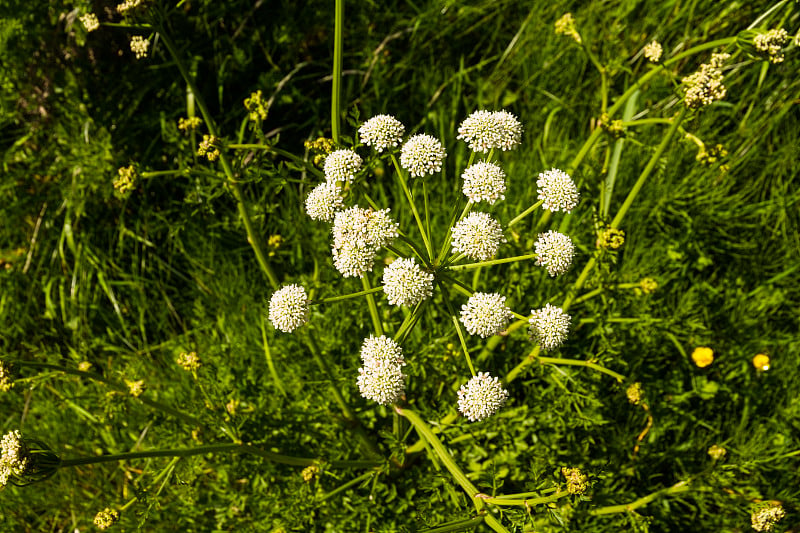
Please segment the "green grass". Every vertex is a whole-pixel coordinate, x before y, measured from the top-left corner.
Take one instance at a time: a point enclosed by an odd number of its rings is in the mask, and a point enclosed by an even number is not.
[[[230,175],[194,154],[202,135],[178,131],[177,119],[201,112],[161,37],[151,44],[150,58],[136,61],[127,46],[130,35],[150,32],[107,26],[87,35],[76,16],[92,10],[107,22],[114,3],[4,2],[0,6],[0,145],[3,166],[0,193],[0,357],[15,366],[15,388],[0,395],[2,430],[45,441],[62,459],[250,441],[265,451],[332,462],[371,459],[364,439],[378,451],[378,468],[349,468],[322,463],[318,480],[305,482],[298,467],[247,454],[156,457],[64,468],[43,482],[2,490],[0,511],[6,531],[90,531],[96,512],[133,502],[115,527],[122,531],[424,531],[462,520],[464,528],[490,532],[492,525],[471,520],[488,508],[507,531],[749,531],[752,504],[777,500],[788,514],[773,531],[791,531],[800,516],[799,443],[800,244],[797,47],[787,49],[785,62],[773,65],[739,52],[726,73],[727,97],[685,120],[623,219],[624,247],[601,252],[569,311],[573,318],[569,340],[549,357],[591,362],[626,377],[623,383],[590,367],[533,362],[505,384],[511,399],[493,418],[474,424],[457,415],[456,392],[470,375],[441,296],[426,307],[404,346],[409,378],[402,407],[418,414],[436,436],[425,437],[408,418],[360,397],[356,382],[361,342],[373,329],[364,299],[314,306],[309,325],[291,335],[278,332],[265,317],[272,288],[248,241]],[[734,36],[769,11],[759,27],[799,30],[796,3],[599,1],[563,3],[502,1],[346,3],[342,89],[342,144],[349,147],[361,122],[378,113],[392,113],[412,132],[439,137],[449,153],[442,172],[426,179],[432,226],[438,243],[462,197],[459,176],[471,154],[456,137],[459,123],[475,109],[508,109],[526,127],[521,147],[499,157],[509,177],[506,198],[490,211],[505,222],[536,201],[536,175],[552,167],[566,168],[598,125],[602,103],[601,76],[575,42],[552,31],[556,19],[571,10],[585,43],[607,70],[609,106],[651,68],[638,52],[654,38],[663,43],[665,60],[703,43]],[[301,205],[322,174],[303,165],[304,141],[331,135],[331,81],[334,33],[334,3],[183,2],[179,7],[152,0],[135,21],[152,23],[173,41],[218,127],[228,142],[262,142],[282,151],[228,151],[236,182],[278,283],[301,283],[319,298],[362,290],[361,281],[342,277],[331,265],[329,227],[307,217]],[[530,253],[539,232],[550,228],[569,233],[579,251],[570,272],[555,279],[529,261],[466,272],[458,278],[476,290],[497,291],[520,313],[563,302],[596,249],[597,223],[610,223],[670,126],[661,123],[627,127],[618,163],[610,162],[617,140],[603,133],[572,173],[583,197],[572,215],[535,213],[507,232],[502,258]],[[628,113],[634,119],[673,117],[683,106],[676,86],[710,57],[712,49],[680,60],[642,86]],[[508,377],[534,348],[523,327],[504,337],[465,339],[477,369]],[[467,494],[455,468],[482,493],[542,498],[566,487],[561,467],[580,467],[592,483],[588,493],[530,506],[493,506]],[[415,238],[419,234],[390,164],[383,160],[365,190]],[[180,170],[177,174],[143,177],[125,198],[113,191],[118,168],[132,164],[142,172]],[[244,99],[257,89],[274,100],[261,129],[247,127]],[[701,166],[686,132],[727,150],[723,168]],[[405,315],[378,294],[378,313],[392,333]],[[196,351],[203,364],[195,379],[174,362],[186,351]],[[689,357],[695,346],[713,347],[715,362],[700,370]],[[145,380],[145,403],[126,394],[124,380]],[[641,381],[646,408],[628,403],[626,388]],[[659,282],[654,294],[641,294],[630,287],[647,276]],[[609,172],[617,174],[607,210],[599,203]],[[771,370],[758,373],[750,362],[757,353],[769,353]],[[327,371],[311,355],[307,337],[313,336]],[[728,451],[715,462],[706,452],[715,443]],[[81,361],[93,364],[90,373],[75,373]],[[349,414],[334,399],[333,388],[340,391]],[[266,245],[272,234],[283,238],[278,248]],[[466,297],[450,291],[456,309]],[[614,506],[640,501],[628,511]]]

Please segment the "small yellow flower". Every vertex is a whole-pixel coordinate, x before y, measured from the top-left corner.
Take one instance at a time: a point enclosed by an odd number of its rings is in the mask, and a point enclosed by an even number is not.
[[[129,392],[132,396],[137,398],[144,392],[145,386],[144,380],[127,380],[126,378],[125,382],[128,387]]]
[[[119,521],[120,516],[119,512],[111,508],[107,508],[102,511],[98,512],[94,519],[94,523],[99,529],[104,530],[110,527],[114,524]]]
[[[584,494],[589,487],[588,477],[577,468],[572,468],[562,467],[561,472],[565,476],[567,483],[567,491],[571,494]]]
[[[719,460],[725,456],[727,452],[726,449],[714,443],[707,451],[708,455],[715,461]]]
[[[181,117],[178,122],[178,128],[183,131],[188,131],[197,129],[200,125],[202,121],[198,116],[194,116],[189,118],[185,118]]]
[[[576,43],[581,44],[582,39],[577,29],[575,21],[571,13],[566,13],[555,22],[555,33],[558,35],[564,35],[573,39]]]
[[[302,470],[301,474],[303,479],[307,483],[313,481],[319,477],[320,472],[320,468],[316,465],[311,465]]]
[[[635,382],[627,388],[626,393],[628,400],[631,404],[638,405],[642,400],[644,393],[641,382]]]
[[[200,360],[195,351],[190,352],[182,352],[178,357],[176,361],[178,365],[182,367],[185,370],[191,372],[195,372],[200,368],[201,364]]]
[[[700,368],[704,368],[708,366],[713,362],[714,358],[714,354],[712,349],[708,347],[701,346],[696,348],[695,348],[691,355],[691,357],[695,364]]]
[[[760,353],[753,357],[752,362],[757,371],[763,372],[769,370],[770,366],[770,359],[768,355],[763,353]]]
[[[87,372],[91,370],[92,366],[92,364],[88,361],[83,361],[78,364],[78,370],[82,371],[83,372]]]

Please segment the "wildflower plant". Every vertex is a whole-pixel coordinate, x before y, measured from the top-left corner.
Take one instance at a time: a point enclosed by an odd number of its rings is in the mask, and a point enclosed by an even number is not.
[[[332,12],[332,76],[310,75],[324,33],[303,28],[303,59],[289,68],[262,69],[240,86],[225,85],[253,62],[243,42],[261,42],[266,63],[278,67],[271,39],[240,38],[263,22],[258,7],[213,25],[190,9],[144,0],[126,0],[104,14],[102,33],[124,32],[119,57],[151,58],[136,65],[154,76],[172,76],[161,92],[182,108],[160,110],[156,142],[124,141],[81,163],[88,166],[141,143],[140,162],[104,173],[107,204],[80,187],[81,165],[71,161],[69,195],[46,202],[18,225],[30,234],[21,252],[0,250],[8,277],[0,313],[8,319],[12,293],[52,325],[46,335],[4,324],[2,344],[20,360],[0,362],[0,388],[28,425],[64,414],[40,408],[39,397],[65,405],[86,442],[71,443],[53,433],[59,452],[15,429],[3,436],[0,485],[12,488],[56,476],[87,493],[93,479],[103,500],[82,506],[82,522],[103,529],[174,518],[174,527],[262,531],[310,530],[327,523],[339,530],[495,531],[647,529],[650,512],[662,530],[691,530],[693,516],[676,516],[686,507],[725,530],[746,528],[748,504],[769,497],[790,501],[796,493],[742,475],[792,469],[798,453],[785,434],[750,422],[786,391],[764,350],[785,368],[779,348],[748,340],[740,346],[710,334],[696,302],[707,298],[732,315],[732,293],[759,299],[758,290],[728,278],[724,288],[709,285],[724,268],[714,248],[676,237],[675,245],[652,246],[656,236],[697,217],[678,193],[721,200],[740,194],[734,185],[692,181],[709,168],[732,174],[752,145],[735,146],[710,134],[704,116],[719,112],[745,132],[760,110],[786,104],[786,88],[766,75],[794,60],[787,31],[752,28],[733,36],[718,36],[740,20],[709,26],[715,40],[696,43],[681,32],[658,28],[668,51],[643,30],[599,46],[589,7],[557,18],[528,16],[507,42],[481,63],[462,67],[448,82],[427,87],[427,107],[406,105],[399,88],[419,95],[418,74],[376,99],[392,74],[422,69],[386,70],[398,54],[397,38],[413,49],[425,23],[387,37],[356,67],[357,51],[344,52],[345,3],[339,0],[315,14]],[[527,72],[519,43],[532,33],[560,60],[565,74],[580,69],[578,91],[557,76],[518,80],[512,71]],[[205,58],[205,44],[175,34],[184,19],[230,33],[231,54]],[[750,514],[753,530],[777,528],[794,507],[767,500]],[[330,121],[288,109],[330,81]],[[795,292],[785,287],[751,309],[788,321],[783,305]],[[785,0],[762,12],[747,7],[759,24],[792,23]],[[754,62],[762,64],[757,83],[769,104],[742,93]],[[28,187],[3,187],[9,197],[55,181],[42,171]],[[281,44],[296,24],[288,16],[269,33]],[[673,287],[701,271],[706,283],[683,294]],[[92,229],[79,222],[91,208],[117,223],[111,231],[97,214]],[[797,202],[788,187],[779,234],[796,222],[784,208]],[[471,11],[437,6],[436,15],[458,19]],[[769,273],[771,287],[795,276],[792,269]],[[101,21],[84,14],[78,36],[94,30]],[[749,221],[765,217],[762,203],[741,211]],[[82,115],[82,143],[98,134]],[[733,415],[725,409],[744,397],[752,403]],[[732,502],[725,517],[709,516],[723,501]],[[529,27],[542,28],[565,39],[543,39]],[[756,444],[770,449],[769,456],[751,459]],[[677,496],[682,505],[650,505]],[[746,316],[742,327],[752,333],[755,319]],[[370,76],[385,80],[370,93]],[[126,466],[102,471],[102,464],[118,462]],[[7,157],[10,168],[29,156]],[[143,107],[162,104],[139,95]],[[697,342],[720,346],[720,356]]]

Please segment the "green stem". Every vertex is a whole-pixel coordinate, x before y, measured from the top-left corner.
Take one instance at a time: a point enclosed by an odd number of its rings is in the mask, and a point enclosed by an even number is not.
[[[394,154],[391,158],[393,162],[398,180],[403,190],[411,209],[422,237],[428,255],[429,261],[433,261],[434,258],[431,244],[428,236],[417,209],[401,168]]]
[[[649,176],[653,169],[671,141],[686,113],[686,108],[682,107],[678,115],[674,120],[671,126],[645,168],[642,172],[617,213],[609,226],[613,228],[619,228],[622,220]]]
[[[533,505],[537,505],[549,503],[560,499],[570,494],[568,490],[563,490],[551,495],[537,498],[525,499],[513,499],[502,496],[493,498],[486,498],[485,502],[501,506],[518,506],[529,507]]]
[[[343,30],[345,11],[344,0],[335,0],[334,52],[333,62],[332,85],[331,114],[331,129],[333,142],[338,145],[339,141],[340,131],[341,93],[343,62]]]
[[[441,462],[472,501],[479,512],[484,506],[483,501],[476,497],[479,493],[478,489],[472,484],[455,462],[440,440],[436,437],[428,426],[417,413],[409,409],[405,409],[395,406],[395,410],[402,416],[406,417],[413,426],[421,438],[425,439],[432,448]]]
[[[418,533],[443,533],[464,531],[471,530],[485,521],[483,515],[471,518],[458,520],[441,525],[431,529],[422,530]]]
[[[466,344],[466,340],[460,323],[453,307],[449,299],[445,288],[440,279],[436,279],[437,283],[441,291],[443,299],[450,315],[458,335],[461,347],[472,376],[476,376],[476,373]]]
[[[375,471],[369,471],[355,478],[320,497],[317,501],[323,501],[331,498],[335,496],[345,490],[353,486],[358,484],[367,479],[375,475]]]
[[[15,365],[21,367],[37,368],[53,370],[68,374],[90,379],[103,384],[117,391],[126,394],[130,393],[127,385],[109,380],[97,373],[80,371],[81,370],[67,368],[52,364],[24,361],[14,361]],[[155,400],[153,400],[142,394],[136,399],[148,406],[195,426],[200,426],[204,425],[201,420]]]
[[[84,457],[64,460],[60,462],[60,467],[69,467],[92,464],[129,460],[142,458],[165,457],[188,457],[199,455],[218,453],[243,453],[255,455],[277,463],[295,466],[309,466],[317,463],[320,459],[292,457],[267,451],[250,444],[230,444],[210,445],[193,448],[153,450],[146,451],[104,455],[92,457]],[[375,461],[325,461],[330,465],[337,468],[368,468],[382,464]]]
[[[625,376],[604,367],[594,362],[583,360],[576,360],[560,358],[544,357],[537,357],[538,361],[543,364],[547,364],[573,366],[581,366],[591,368],[614,378],[621,383],[625,381]]]
[[[452,241],[452,228],[469,213],[474,203],[470,200],[468,200],[461,214],[457,219],[453,219],[453,223],[448,228],[441,248],[436,260],[437,264],[441,263],[447,255]]]
[[[267,365],[271,376],[276,387],[286,399],[288,395],[284,387],[283,382],[275,367],[272,357],[268,341],[266,324],[267,320],[266,317],[263,317],[261,323],[262,339]]]
[[[374,288],[371,287],[368,275],[365,273],[361,279],[364,290],[362,293],[366,294],[369,312],[373,323],[373,328],[377,337],[383,335],[383,330],[381,320],[378,311],[375,298],[373,293],[377,290],[383,290],[382,286]]]
[[[538,255],[534,254],[529,254],[507,258],[497,259],[466,264],[449,266],[449,269],[454,271],[461,270],[469,270],[486,266],[490,266],[513,262],[535,259]]]
[[[589,513],[595,516],[630,512],[638,508],[648,504],[660,497],[678,494],[690,491],[689,482],[682,481],[672,486],[655,492],[629,503],[603,507],[598,509],[590,510]]]
[[[392,340],[402,345],[407,337],[418,322],[422,311],[422,307],[426,304],[427,300],[423,300],[417,304],[411,312],[406,316],[394,335]]]
[[[325,303],[330,303],[372,294],[383,290],[383,286],[365,288],[364,290],[348,294],[324,298],[312,301],[309,305],[317,305]],[[368,280],[366,281],[362,277],[362,283],[369,285]]]
[[[363,448],[366,453],[374,457],[380,457],[380,453],[375,445],[369,438],[361,425],[344,399],[336,384],[333,374],[325,358],[321,356],[319,349],[314,338],[314,332],[307,331],[305,337],[308,346],[314,358],[322,373],[329,380],[329,387],[333,395],[333,399],[340,409],[346,421],[350,423],[356,436],[361,442]]]
[[[236,200],[239,214],[245,227],[249,242],[255,254],[258,263],[273,289],[278,289],[279,285],[277,279],[268,262],[252,225],[250,214],[244,200],[244,196],[238,184],[225,154],[220,152],[219,160],[226,177],[229,186]],[[201,94],[181,59],[176,47],[167,33],[161,27],[159,31],[162,41],[172,57],[185,82],[194,96],[195,101],[203,117],[209,132],[212,136],[219,137],[217,128],[212,116],[209,111]]]
[[[507,224],[507,228],[510,228],[522,220],[530,214],[537,209],[543,204],[544,200],[539,200],[514,218]]]
[[[235,149],[263,150],[267,152],[282,156],[303,167],[319,177],[324,177],[324,172],[321,171],[311,163],[303,158],[286,151],[267,144],[247,144],[234,143],[225,145],[226,148]]]

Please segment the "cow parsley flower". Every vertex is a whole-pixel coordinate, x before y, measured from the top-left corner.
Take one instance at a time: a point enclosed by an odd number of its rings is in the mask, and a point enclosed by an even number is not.
[[[684,101],[686,106],[693,109],[708,105],[715,101],[720,100],[726,96],[726,89],[723,83],[722,67],[724,63],[731,55],[723,52],[717,54],[713,54],[709,63],[702,64],[699,70],[693,74],[682,79],[684,87],[685,95]]]
[[[92,32],[99,28],[100,24],[98,18],[95,14],[90,12],[84,14],[79,17],[80,20],[87,32]]]
[[[294,284],[290,284],[279,289],[272,295],[269,305],[269,321],[279,330],[285,332],[290,332],[308,322],[309,308],[309,300],[305,289],[301,286]]]
[[[462,176],[463,182],[462,191],[469,200],[476,203],[484,200],[493,205],[499,199],[505,199],[506,184],[505,181],[506,174],[500,166],[492,162],[483,161],[472,165],[464,170]]]
[[[385,361],[374,360],[360,368],[357,382],[360,393],[364,398],[372,400],[382,405],[388,405],[397,402],[403,395],[405,388],[405,376],[400,365]]]
[[[483,420],[491,416],[500,409],[508,397],[508,393],[502,386],[497,377],[492,377],[486,372],[479,372],[477,376],[472,377],[469,382],[461,386],[458,392],[458,409],[466,418],[472,422]]]
[[[144,39],[141,35],[136,35],[131,38],[130,44],[130,48],[137,60],[146,57],[147,57],[150,44],[149,40]]]
[[[495,256],[501,242],[506,242],[499,223],[486,213],[474,212],[466,216],[452,228],[452,246],[455,251],[463,253],[469,258],[479,260],[489,260]]]
[[[393,339],[384,335],[378,336],[371,335],[363,341],[360,354],[362,360],[365,365],[369,365],[376,362],[381,363],[400,365],[405,365],[402,349]]]
[[[390,304],[400,306],[412,306],[432,296],[434,274],[422,270],[413,258],[398,258],[385,268],[383,276],[384,291]]]
[[[467,303],[462,305],[461,312],[461,321],[471,335],[478,335],[484,338],[497,334],[505,329],[512,315],[511,311],[505,304],[506,297],[493,293],[484,293],[476,292],[469,299]]]
[[[532,315],[529,321],[531,338],[538,342],[543,351],[549,351],[561,345],[566,340],[569,330],[571,317],[560,308],[547,303],[544,308],[531,311]]]
[[[538,239],[534,245],[537,256],[536,260],[536,264],[546,268],[550,276],[554,276],[562,274],[568,270],[571,265],[575,250],[574,245],[568,235],[551,230],[546,233],[540,234]]]
[[[402,148],[400,159],[400,163],[403,168],[407,170],[412,177],[423,177],[441,171],[443,160],[446,156],[445,149],[439,140],[427,134],[419,134],[411,137],[406,141]]]
[[[361,277],[365,273],[371,271],[373,267],[374,257],[379,248],[388,244],[398,235],[398,226],[388,215],[389,209],[375,211],[355,206],[335,213],[332,232],[333,236],[332,252],[336,269],[346,277]]]
[[[327,222],[333,222],[335,214],[343,208],[343,199],[340,188],[336,182],[323,182],[314,188],[307,197],[305,202],[306,212],[312,219]]]
[[[753,39],[754,46],[760,52],[765,53],[770,63],[779,63],[783,62],[785,56],[781,50],[782,46],[790,39],[786,30],[782,28],[770,30],[764,33],[757,34]]]
[[[393,116],[381,114],[371,118],[361,125],[358,131],[360,139],[365,145],[370,146],[379,152],[381,152],[385,149],[396,147],[400,144],[405,131],[405,126]]]
[[[4,435],[0,441],[0,488],[4,487],[8,482],[9,478],[22,476],[29,465],[26,448],[19,431],[15,430]]]
[[[538,199],[543,202],[542,206],[549,211],[563,211],[569,213],[577,205],[579,198],[579,194],[576,186],[574,182],[568,174],[558,169],[553,168],[547,171],[541,172],[538,176],[536,184],[538,188]]]
[[[656,63],[660,60],[663,50],[662,45],[654,40],[645,46],[643,50],[643,54],[646,59],[651,62]]]
[[[509,150],[520,144],[523,130],[522,125],[513,114],[505,111],[490,112],[483,110],[472,112],[459,126],[457,139],[464,140],[472,151],[486,153],[493,149]]]
[[[362,165],[362,158],[352,150],[342,149],[331,152],[325,159],[323,168],[326,180],[333,183],[338,182],[351,183]]]
[[[763,502],[755,507],[751,515],[751,525],[753,529],[760,532],[765,531],[772,531],[774,527],[786,514],[782,506],[779,502]]]

